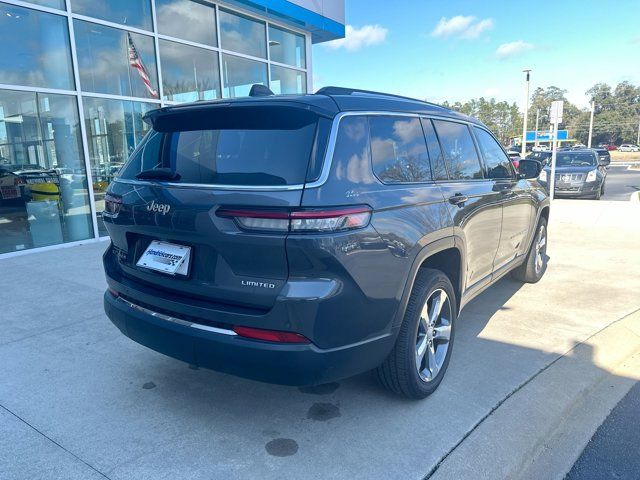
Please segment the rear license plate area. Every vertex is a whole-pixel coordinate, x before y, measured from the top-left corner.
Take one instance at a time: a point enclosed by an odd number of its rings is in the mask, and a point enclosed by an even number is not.
[[[137,267],[155,271],[173,276],[188,276],[192,253],[191,247],[157,240],[152,240],[142,254],[136,263]]]

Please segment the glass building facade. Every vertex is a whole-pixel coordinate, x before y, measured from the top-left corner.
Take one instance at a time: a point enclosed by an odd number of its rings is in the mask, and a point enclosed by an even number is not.
[[[304,93],[310,88],[311,43],[340,37],[334,32],[319,32],[302,22],[295,25],[266,14],[243,8],[241,3],[198,0],[67,0],[0,1],[0,29],[3,33],[3,53],[0,57],[0,257],[23,250],[102,237],[107,235],[101,220],[106,187],[149,128],[142,118],[147,111],[166,105],[191,101],[246,96],[254,83],[268,85],[275,93]],[[299,8],[299,2],[272,2],[276,4],[291,3],[287,16],[308,12]]]

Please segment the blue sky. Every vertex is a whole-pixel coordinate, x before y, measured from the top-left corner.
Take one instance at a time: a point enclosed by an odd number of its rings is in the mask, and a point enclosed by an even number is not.
[[[531,89],[554,85],[568,90],[568,99],[583,108],[589,102],[583,93],[596,82],[616,84],[624,79],[640,85],[640,0],[591,0],[539,1],[459,0],[442,1],[430,0],[346,0],[347,39],[313,46],[314,88],[331,85],[370,89],[436,101],[462,101],[482,96],[522,103],[524,98],[524,68],[532,68]]]

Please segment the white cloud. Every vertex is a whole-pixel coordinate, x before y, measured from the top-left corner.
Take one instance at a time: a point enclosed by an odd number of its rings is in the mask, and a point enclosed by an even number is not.
[[[498,47],[495,53],[498,58],[504,59],[516,56],[522,54],[535,48],[536,47],[532,44],[520,40],[513,42],[502,44]]]
[[[450,18],[442,17],[437,24],[435,28],[430,34],[434,37],[439,37],[443,38],[452,37],[464,39],[476,39],[485,31],[493,28],[494,24],[492,19],[488,18],[477,21],[476,17],[472,16],[463,16],[459,15]]]
[[[362,27],[354,27],[348,24],[345,29],[345,38],[339,39],[322,44],[331,49],[338,49],[343,48],[348,51],[355,51],[367,46],[377,45],[385,42],[389,30],[376,24],[377,25],[366,25]]]

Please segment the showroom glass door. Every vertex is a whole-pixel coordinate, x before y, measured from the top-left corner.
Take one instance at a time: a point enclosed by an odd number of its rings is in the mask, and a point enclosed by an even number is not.
[[[94,237],[89,201],[85,163],[80,141],[81,137],[77,101],[73,96],[44,93],[0,90],[0,254],[68,242],[88,239]]]

